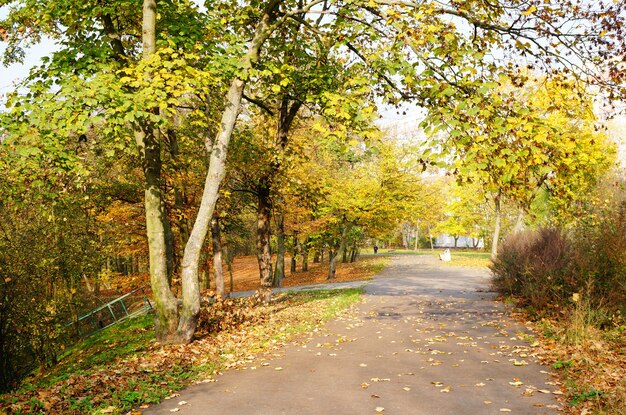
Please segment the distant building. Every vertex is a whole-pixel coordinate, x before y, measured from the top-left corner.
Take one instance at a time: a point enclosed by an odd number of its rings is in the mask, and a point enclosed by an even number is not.
[[[477,248],[481,249],[484,248],[484,240],[481,238],[473,238],[466,236],[461,236],[457,238],[456,248]],[[453,236],[443,234],[437,237],[434,241],[434,248],[455,248],[455,240]]]

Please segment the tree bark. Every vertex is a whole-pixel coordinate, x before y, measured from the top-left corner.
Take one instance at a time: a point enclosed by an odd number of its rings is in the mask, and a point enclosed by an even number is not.
[[[222,251],[221,236],[219,220],[219,216],[214,214],[211,223],[211,234],[213,253],[213,271],[215,283],[215,290],[217,298],[225,298],[224,281],[224,277],[222,263]]]
[[[313,262],[316,263],[320,263],[321,261],[322,252],[321,248],[317,247],[316,249],[315,247]]]
[[[430,250],[433,251],[435,250],[435,244],[433,244],[433,235],[430,231],[430,227],[428,230],[428,237],[430,240]]]
[[[145,202],[146,230],[148,241],[150,264],[150,278],[155,302],[156,316],[156,337],[158,341],[168,343],[174,340],[178,321],[177,301],[170,289],[168,270],[167,225],[167,219],[161,187],[161,159],[158,130],[146,122],[141,127],[135,129],[135,139],[145,177]],[[143,7],[142,39],[143,43],[143,59],[149,59],[156,52],[156,0],[144,0]]]
[[[223,246],[223,253],[226,260],[228,273],[229,273],[229,298],[233,291],[233,270],[232,266],[233,262],[233,256],[229,248],[229,247],[228,243],[224,243]]]
[[[258,200],[257,217],[257,257],[259,266],[260,278],[260,287],[257,296],[262,303],[267,303],[271,300],[272,284],[273,279],[272,275],[270,243],[270,222],[271,214],[270,191],[266,184],[260,184],[257,191]]]
[[[308,267],[309,247],[310,242],[309,238],[307,238],[302,245],[300,250],[302,257],[302,272],[306,272],[308,271]]]
[[[210,160],[209,167],[206,177],[201,201],[198,213],[185,248],[182,263],[182,285],[183,303],[177,333],[178,342],[187,343],[191,342],[197,323],[200,306],[200,298],[198,278],[199,259],[201,250],[208,231],[209,224],[218,196],[219,186],[225,174],[225,170],[227,150],[237,118],[241,110],[241,103],[246,82],[245,74],[258,60],[261,48],[273,29],[270,24],[274,17],[279,4],[279,0],[274,0],[269,3],[263,16],[256,27],[253,39],[249,42],[247,51],[241,62],[241,70],[245,72],[243,77],[235,77],[232,81],[226,96],[226,104],[221,119],[220,128],[213,142],[207,141],[206,145],[210,152]]]
[[[333,280],[335,279],[336,271],[336,259],[339,253],[338,250],[330,250],[329,253],[329,269],[328,273],[327,280]]]
[[[292,254],[290,266],[290,270],[291,274],[295,274],[297,267],[297,256],[300,249],[300,243],[297,234],[297,232],[294,232],[293,239],[293,252]]]
[[[272,287],[282,287],[285,271],[285,245],[284,222],[284,218],[281,207],[279,207],[276,212],[277,212],[277,229],[276,238],[277,242],[276,263],[273,279]]]
[[[498,244],[501,225],[501,204],[500,195],[498,195],[494,198],[495,212],[495,223],[493,235],[491,255],[491,258],[494,259],[496,258],[498,250]]]

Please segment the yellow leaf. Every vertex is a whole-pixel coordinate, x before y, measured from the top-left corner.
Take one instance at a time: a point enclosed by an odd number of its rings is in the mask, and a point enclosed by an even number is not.
[[[522,14],[527,16],[531,14],[537,10],[537,7],[533,5],[528,9],[526,11],[522,12]]]

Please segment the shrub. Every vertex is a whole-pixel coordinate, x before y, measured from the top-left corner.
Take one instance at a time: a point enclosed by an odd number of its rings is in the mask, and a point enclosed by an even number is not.
[[[594,306],[602,306],[613,311],[626,308],[626,202],[622,202],[619,208],[603,212],[591,224],[579,227],[576,232],[577,249],[572,258],[573,266],[576,270],[577,284],[587,288],[587,292]]]
[[[557,229],[541,229],[537,231],[526,231],[514,234],[506,240],[502,246],[501,251],[491,266],[493,274],[492,282],[494,289],[502,294],[517,296],[524,300],[531,306],[538,309],[543,309],[551,304],[558,303],[571,294],[573,287],[568,283],[569,261],[571,249],[568,239]]]
[[[539,310],[545,310],[555,306],[564,308],[573,306],[572,295],[576,293],[583,295],[590,308],[595,309],[601,308],[608,314],[626,309],[626,203],[622,203],[618,208],[608,209],[590,216],[590,221],[579,223],[577,227],[567,234],[556,228],[546,228],[535,231],[525,231],[510,236],[502,245],[501,250],[491,267],[493,275],[492,281],[493,289],[502,294],[518,297],[524,304]]]

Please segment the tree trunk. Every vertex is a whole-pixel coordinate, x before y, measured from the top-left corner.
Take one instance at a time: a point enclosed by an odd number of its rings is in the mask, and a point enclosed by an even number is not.
[[[177,301],[170,289],[168,270],[168,251],[166,238],[168,221],[165,210],[161,184],[161,162],[160,147],[158,138],[159,130],[151,125],[146,121],[141,127],[135,129],[135,139],[140,157],[145,178],[145,201],[146,230],[148,242],[150,263],[150,279],[155,302],[156,316],[155,321],[156,339],[161,342],[170,342],[174,340],[178,321]],[[148,60],[156,51],[156,0],[143,0],[143,23],[142,30],[143,52],[143,59]]]
[[[271,215],[270,192],[266,185],[262,184],[258,186],[257,235],[257,257],[259,266],[260,278],[260,287],[257,296],[262,303],[267,303],[271,300],[272,276],[270,242],[270,219]]]
[[[227,243],[226,242],[223,246],[223,253],[226,260],[228,273],[229,273],[229,297],[230,297],[233,291],[233,270],[232,266],[233,262],[233,257]]]
[[[209,263],[208,247],[204,247],[201,252],[199,272],[199,281],[201,289],[202,290],[210,289],[210,278],[209,274],[211,267]]]
[[[293,250],[291,260],[290,269],[290,273],[292,274],[296,273],[297,267],[297,256],[299,252],[301,246],[299,240],[297,236],[297,232],[294,232],[293,239]]]
[[[315,247],[313,262],[316,263],[320,263],[321,261],[321,254],[322,256],[321,250],[322,252],[321,248],[317,247],[316,249]]]
[[[500,194],[494,198],[495,210],[495,223],[493,235],[491,256],[492,260],[496,258],[498,250],[498,243],[501,225],[501,207]]]
[[[340,247],[339,249],[342,256],[342,263],[347,263],[348,259],[347,258],[347,240],[348,224],[346,224],[344,219],[344,223],[342,227],[341,240]]]
[[[171,155],[173,165],[174,173],[171,185],[174,192],[174,216],[179,220],[174,224],[177,229],[178,243],[180,247],[184,247],[188,240],[190,233],[190,226],[189,221],[185,213],[185,187],[184,182],[180,175],[182,168],[179,161],[179,150],[178,139],[176,131],[170,130],[168,132],[169,151]],[[180,258],[174,250],[174,235],[170,228],[168,238],[172,253],[171,273],[176,273],[180,271]]]
[[[302,258],[302,272],[307,272],[308,270],[308,266],[309,246],[309,239],[307,238],[304,242],[299,250],[301,252]]]
[[[414,250],[418,251],[419,237],[419,226],[417,223],[415,226],[415,237]]]
[[[282,287],[285,271],[285,244],[284,223],[284,219],[281,207],[276,210],[277,214],[277,230],[276,237],[277,243],[276,264],[273,278],[272,287]]]
[[[329,269],[328,273],[327,280],[334,280],[336,273],[336,259],[339,253],[337,250],[330,250],[329,253]]]
[[[215,290],[217,298],[225,298],[224,283],[224,277],[222,263],[222,255],[221,236],[219,220],[219,216],[214,213],[211,223],[211,234],[213,253],[213,271],[215,283]]]
[[[200,306],[200,297],[198,279],[199,257],[218,196],[219,186],[225,174],[225,170],[227,150],[237,118],[241,109],[241,103],[246,82],[243,78],[234,78],[231,83],[226,96],[226,105],[221,118],[220,129],[212,143],[207,141],[206,145],[210,152],[210,162],[205,181],[201,202],[195,222],[186,245],[182,262],[182,283],[183,303],[177,332],[178,342],[187,343],[191,341],[196,327]],[[248,71],[258,59],[261,48],[273,29],[270,25],[280,1],[273,0],[268,6],[263,16],[256,27],[253,39],[249,42],[247,52],[241,60],[241,67],[242,71]]]

